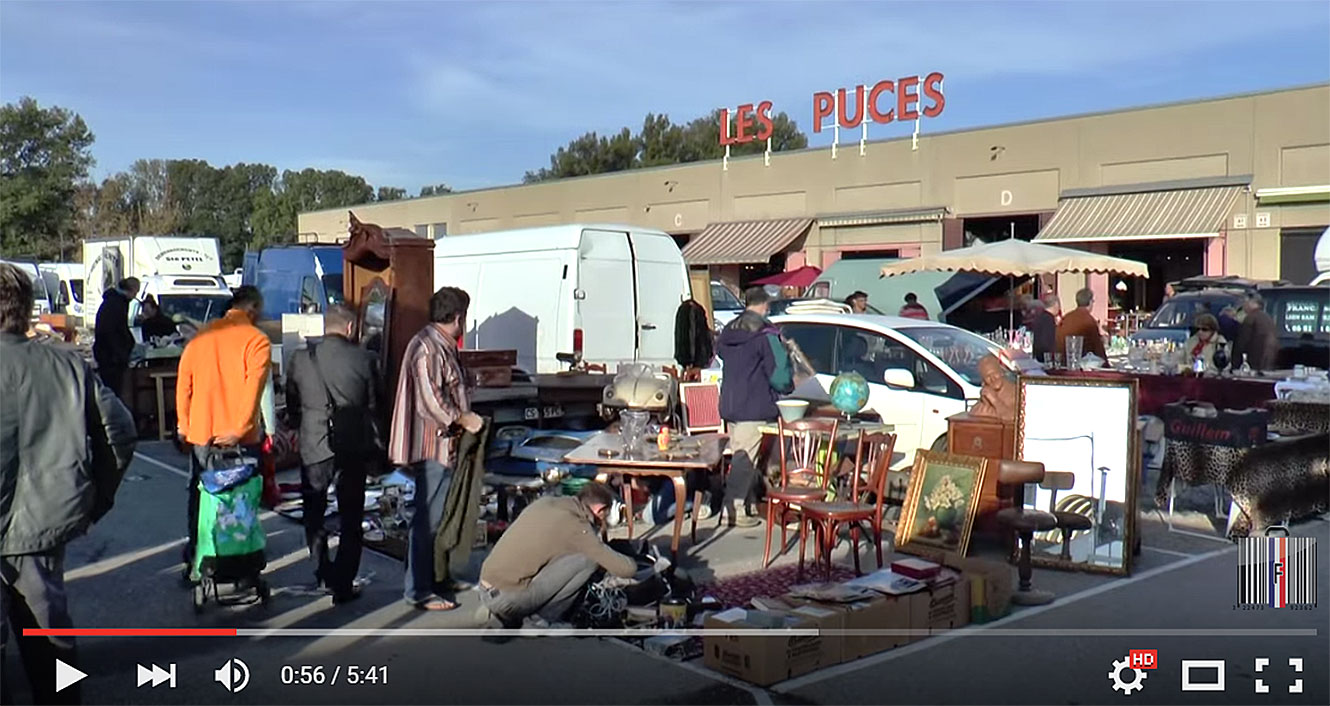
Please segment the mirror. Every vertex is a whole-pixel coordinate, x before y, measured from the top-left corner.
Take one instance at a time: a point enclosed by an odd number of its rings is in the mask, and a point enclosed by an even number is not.
[[[1025,507],[1059,514],[1059,528],[1035,534],[1031,560],[1037,565],[1125,574],[1129,573],[1135,541],[1140,458],[1136,435],[1137,382],[1069,377],[1021,377],[1018,388],[1017,458],[1045,464],[1045,482],[1026,486]]]
[[[889,386],[905,388],[914,388],[916,385],[916,381],[912,372],[902,368],[890,368],[884,371],[884,382]]]
[[[358,320],[357,330],[360,334],[360,343],[362,347],[377,354],[382,358],[386,357],[391,291],[381,279],[375,278],[365,289],[362,295],[362,305]]]

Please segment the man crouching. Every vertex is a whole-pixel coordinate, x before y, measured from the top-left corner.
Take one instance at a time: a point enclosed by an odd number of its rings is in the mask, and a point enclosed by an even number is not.
[[[481,617],[488,627],[518,628],[531,616],[537,616],[547,623],[563,622],[581,592],[599,567],[619,577],[633,577],[638,569],[633,558],[617,552],[600,540],[599,528],[614,500],[614,494],[607,486],[592,482],[583,487],[575,497],[546,497],[531,504],[505,532],[483,564],[480,575]]]

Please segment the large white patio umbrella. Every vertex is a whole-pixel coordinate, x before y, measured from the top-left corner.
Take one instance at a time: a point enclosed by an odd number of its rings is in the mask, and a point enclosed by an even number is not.
[[[940,252],[890,263],[882,267],[881,276],[890,276],[922,271],[946,271],[969,272],[1011,277],[1083,272],[1088,273],[1103,273],[1148,278],[1148,269],[1145,263],[1073,249],[1014,239],[1000,241]]]
[[[890,263],[882,267],[880,276],[886,277],[924,271],[945,271],[970,272],[1010,278],[1063,273],[1101,273],[1148,278],[1148,268],[1144,263],[1073,249],[1025,241],[1013,238],[1000,241],[940,252]],[[1014,313],[1009,310],[1009,319],[1014,319]],[[1009,320],[1009,326],[1014,327],[1014,320]]]

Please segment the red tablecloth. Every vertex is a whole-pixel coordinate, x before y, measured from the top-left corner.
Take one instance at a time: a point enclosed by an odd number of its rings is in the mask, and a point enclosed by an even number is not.
[[[1138,393],[1138,414],[1160,416],[1165,405],[1184,400],[1209,402],[1219,409],[1241,409],[1263,406],[1264,402],[1277,398],[1274,389],[1276,379],[1226,378],[1170,376],[1110,371],[1058,371],[1049,372],[1059,376],[1078,376],[1118,380],[1135,378],[1139,380]]]

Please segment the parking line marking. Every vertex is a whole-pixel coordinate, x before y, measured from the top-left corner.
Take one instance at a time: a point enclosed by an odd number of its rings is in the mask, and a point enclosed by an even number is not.
[[[1181,558],[1189,558],[1197,555],[1189,553],[1143,545],[1141,549],[1152,551],[1158,553]]]
[[[191,475],[186,471],[135,451],[133,455],[136,459],[149,463],[167,471],[171,472],[188,480]]]
[[[919,652],[986,629],[1002,626],[1041,614],[1045,612],[1176,570],[1225,554],[1236,551],[1235,545],[1196,555],[1122,579],[1097,586],[1059,598],[1052,603],[1012,613],[1005,617],[988,623],[971,625],[853,662],[842,664],[771,686],[772,691],[785,693]]]

